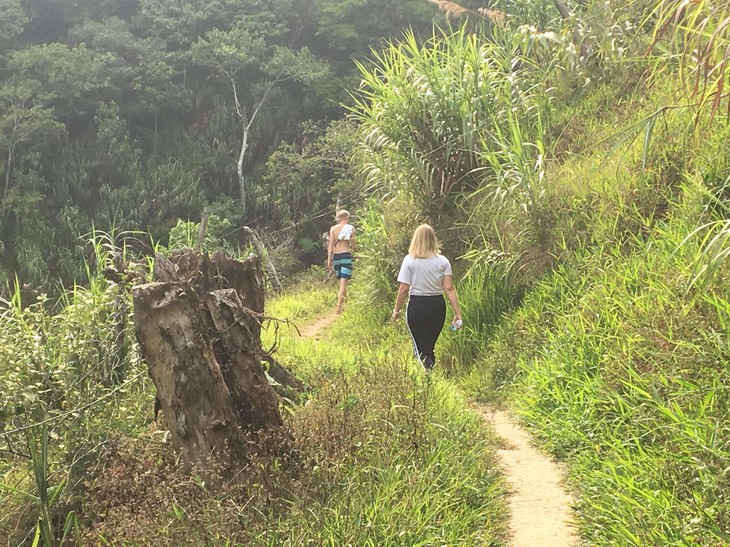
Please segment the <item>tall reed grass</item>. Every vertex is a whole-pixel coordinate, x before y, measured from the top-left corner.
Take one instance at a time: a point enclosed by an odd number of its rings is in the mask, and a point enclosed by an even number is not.
[[[532,338],[532,343],[519,346],[514,362],[521,370],[512,395],[525,421],[533,427],[544,446],[572,463],[571,476],[581,493],[579,506],[586,537],[596,544],[655,545],[724,545],[730,538],[730,484],[726,469],[730,456],[730,429],[726,426],[730,404],[730,371],[727,367],[727,279],[716,279],[698,292],[689,285],[698,241],[679,247],[693,220],[692,206],[679,213],[671,222],[660,224],[650,237],[635,242],[634,252],[627,254],[609,245],[590,250],[578,258],[575,267],[582,270],[582,281],[559,287],[557,272],[538,284],[502,335]],[[530,324],[519,323],[532,315]]]
[[[163,456],[158,464],[150,465],[157,451],[165,452],[164,444],[145,435],[128,447],[110,447],[104,470],[93,477],[86,503],[101,510],[103,517],[86,519],[82,532],[87,541],[110,539],[143,546],[157,542],[192,541],[202,544],[261,545],[498,545],[504,539],[504,489],[494,462],[493,441],[478,415],[470,410],[456,386],[439,375],[426,376],[411,354],[409,341],[401,325],[386,324],[375,307],[353,304],[329,329],[324,339],[301,338],[294,328],[281,327],[277,358],[313,388],[301,406],[291,407],[285,418],[293,439],[290,452],[280,457],[258,459],[241,472],[250,478],[242,484],[209,486],[179,475],[171,458]],[[266,314],[282,318],[299,317],[309,322],[334,303],[334,291],[288,294],[271,301]],[[146,511],[133,511],[141,502]]]

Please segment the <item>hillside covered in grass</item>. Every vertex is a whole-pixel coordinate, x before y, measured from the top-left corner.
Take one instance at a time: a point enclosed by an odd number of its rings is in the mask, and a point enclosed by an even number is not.
[[[290,184],[315,172],[333,177],[327,206],[334,212],[336,194],[347,201],[357,229],[356,272],[345,313],[315,340],[298,332],[335,308],[335,286],[321,267],[300,272],[280,248],[270,253],[288,288],[280,295],[268,292],[262,344],[307,387],[278,400],[292,443],[284,451],[259,454],[234,480],[213,480],[183,466],[152,406],[156,393],[134,335],[130,287],[151,279],[154,257],[139,248],[140,234],[91,233],[83,279],[57,301],[18,280],[3,303],[0,336],[0,534],[13,544],[386,545],[506,545],[506,487],[494,456],[499,444],[472,406],[478,402],[516,412],[538,446],[566,464],[581,537],[585,545],[730,545],[730,278],[730,139],[727,60],[730,12],[725,4],[667,2],[565,2],[435,3],[451,17],[432,37],[409,31],[356,62],[360,86],[350,86],[346,122],[332,123],[318,138],[274,152],[268,165]],[[430,222],[453,265],[465,326],[455,334],[444,330],[437,346],[437,370],[427,376],[413,358],[405,327],[390,322],[398,269],[415,226]],[[205,240],[196,242],[199,224],[182,218],[156,251],[196,245],[245,257],[252,251],[230,234],[235,227],[216,214]],[[307,197],[308,215],[283,214],[270,228],[314,217],[321,197]],[[265,187],[272,174],[251,169],[257,185]],[[333,150],[348,166],[332,166]],[[109,277],[123,263],[124,277]]]

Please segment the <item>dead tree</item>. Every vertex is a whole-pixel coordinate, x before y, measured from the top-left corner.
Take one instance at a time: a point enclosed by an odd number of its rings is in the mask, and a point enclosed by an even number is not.
[[[264,285],[260,261],[255,256],[244,262],[229,259],[219,252],[210,257],[190,249],[173,255],[170,259],[157,255],[155,261],[154,282],[133,288],[136,334],[157,390],[158,399],[174,443],[181,452],[186,463],[205,462],[212,454],[226,462],[243,463],[248,460],[254,448],[286,436],[276,397],[261,365],[264,354],[260,343],[261,317],[264,307]]]
[[[269,254],[255,230],[247,226],[243,226],[243,229],[247,234],[253,243],[260,257],[264,262],[271,282],[276,292],[280,293],[283,291],[283,287],[280,281],[273,262]]]

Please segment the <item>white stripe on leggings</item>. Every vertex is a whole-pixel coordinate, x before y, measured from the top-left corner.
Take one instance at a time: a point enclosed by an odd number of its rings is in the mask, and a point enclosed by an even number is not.
[[[410,328],[408,321],[408,311],[410,304],[410,299],[406,308],[406,323],[413,345],[414,350],[414,354],[416,358],[419,363],[423,364],[420,358],[420,354],[419,354],[415,338]]]

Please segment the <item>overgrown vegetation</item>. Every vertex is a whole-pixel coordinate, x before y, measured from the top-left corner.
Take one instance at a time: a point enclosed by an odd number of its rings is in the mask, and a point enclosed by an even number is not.
[[[382,331],[377,318],[354,315],[339,325],[330,345],[299,338],[294,327],[281,326],[278,357],[313,388],[304,405],[292,408],[286,424],[294,436],[293,452],[285,456],[255,460],[243,472],[248,480],[218,483],[182,471],[162,428],[151,422],[153,392],[138,381],[121,390],[115,405],[99,402],[69,423],[61,413],[34,414],[34,418],[57,417],[40,434],[29,432],[31,462],[21,459],[22,441],[12,446],[19,451],[14,467],[4,470],[3,505],[8,510],[0,521],[4,534],[14,542],[22,542],[37,522],[38,537],[53,545],[62,537],[64,524],[83,543],[109,542],[155,545],[184,541],[208,544],[224,541],[242,545],[361,544],[494,544],[503,534],[502,486],[493,461],[491,441],[476,414],[464,410],[465,402],[451,382],[436,378],[425,378],[407,357],[408,351],[392,333],[375,348],[367,340],[347,334],[360,330]],[[302,298],[299,290],[274,302],[267,313],[302,323],[334,305],[331,286]],[[64,439],[64,431],[78,433],[83,422],[90,436],[74,439],[73,449]],[[44,472],[40,490],[34,490],[30,470]],[[35,504],[19,502],[35,492],[48,492]],[[43,442],[43,465],[36,463],[36,438]],[[75,456],[76,482],[69,484],[69,460]],[[266,343],[273,343],[276,329],[269,326]],[[99,388],[97,400],[116,390]],[[80,477],[77,469],[85,462],[93,462]],[[73,386],[58,386],[61,393],[73,392]],[[127,422],[125,430],[114,424],[117,419]],[[16,432],[7,432],[6,439],[18,439]],[[33,310],[18,312],[29,319]]]
[[[456,37],[419,47],[395,45],[372,71],[365,97],[377,114],[366,109],[365,138],[379,176],[388,181],[388,201],[372,202],[363,227],[374,234],[367,242],[386,241],[362,252],[381,261],[381,267],[366,270],[365,292],[392,295],[394,275],[408,232],[403,223],[429,220],[438,227],[448,253],[460,248],[461,293],[468,326],[460,336],[441,341],[447,369],[474,398],[513,406],[547,449],[571,463],[571,481],[578,494],[583,537],[591,544],[720,545],[730,540],[727,468],[729,442],[727,389],[727,186],[730,174],[723,150],[729,149],[727,121],[716,116],[727,76],[722,70],[721,44],[727,45],[727,11],[709,14],[706,4],[646,6],[644,22],[661,30],[655,34],[625,33],[617,51],[575,65],[576,75],[556,80],[566,67],[565,47],[604,47],[590,33],[547,37],[548,51],[522,43],[501,74],[516,88],[533,90],[532,115],[510,115],[520,110],[519,96],[499,110],[506,92],[479,98],[495,110],[496,123],[478,133],[496,138],[493,147],[464,145],[462,132],[450,129],[433,142],[444,158],[407,139],[427,134],[422,122],[466,110],[430,105],[407,114],[404,107],[444,95],[439,86],[470,64],[456,61],[469,48]],[[717,68],[700,76],[684,50],[683,64],[653,70],[650,86],[637,70],[620,70],[626,60],[651,72],[660,61],[643,56],[642,47],[668,31],[683,45],[685,39],[708,43],[706,63]],[[431,180],[447,180],[439,171],[466,152],[475,156],[478,189],[444,198],[427,190],[430,207],[418,207]],[[685,69],[702,84],[686,97],[668,74],[685,76]],[[570,90],[582,77],[600,79],[599,66],[622,78]],[[417,100],[394,101],[389,96],[408,85],[422,89]],[[613,25],[628,30],[631,24],[619,8],[610,13]],[[420,157],[436,164],[426,169],[410,168]],[[553,87],[528,87],[534,81],[557,82]],[[684,24],[667,31],[671,14]],[[548,53],[557,64],[534,63]],[[639,94],[626,91],[638,84]]]
[[[450,16],[454,31],[436,31],[431,40],[415,31],[358,62],[362,85],[352,91],[351,120],[330,125],[310,124],[301,143],[281,146],[272,156],[253,150],[256,161],[235,176],[221,174],[217,161],[240,149],[241,124],[256,114],[236,100],[255,106],[270,82],[276,107],[263,109],[271,127],[293,107],[294,81],[276,79],[284,26],[271,42],[260,42],[249,27],[224,24],[190,13],[186,21],[220,29],[190,33],[182,27],[164,37],[172,56],[193,46],[234,37],[232,64],[215,64],[235,87],[240,69],[258,78],[245,97],[230,99],[231,87],[207,95],[201,66],[190,70],[191,85],[206,98],[204,137],[178,136],[174,122],[146,137],[158,155],[179,145],[185,157],[177,162],[142,160],[126,123],[141,119],[110,104],[93,110],[96,144],[127,158],[117,165],[97,150],[98,165],[74,171],[67,162],[86,163],[80,150],[53,168],[41,162],[38,151],[64,134],[56,114],[82,121],[81,97],[55,94],[22,112],[38,128],[38,142],[3,136],[13,184],[6,184],[2,238],[7,260],[24,277],[38,262],[42,245],[24,245],[31,237],[45,243],[49,220],[23,216],[57,174],[65,182],[92,172],[125,207],[117,225],[132,230],[127,213],[156,193],[180,198],[164,205],[199,212],[213,190],[227,196],[215,205],[204,248],[248,254],[247,242],[230,237],[241,220],[232,211],[243,189],[257,196],[244,207],[275,236],[332,213],[335,192],[357,199],[358,254],[348,310],[321,340],[302,339],[288,323],[268,320],[264,343],[312,389],[298,401],[281,401],[294,439],[293,451],[251,462],[244,482],[212,482],[182,471],[151,408],[153,396],[129,330],[128,284],[145,277],[144,259],[114,284],[98,273],[111,264],[124,237],[92,238],[86,268],[58,241],[60,259],[88,277],[56,304],[19,282],[4,304],[0,339],[2,532],[17,543],[58,545],[65,536],[81,543],[300,545],[497,545],[504,542],[504,494],[492,455],[494,443],[467,403],[471,399],[514,408],[543,447],[567,462],[583,540],[591,545],[730,545],[730,399],[729,158],[730,131],[723,107],[727,100],[728,8],[705,2],[502,2],[494,4],[431,2]],[[394,278],[415,225],[432,222],[455,269],[466,327],[441,335],[437,373],[426,377],[411,357],[406,331],[387,322],[395,291]],[[335,292],[324,271],[315,268],[267,306],[266,315],[302,326],[334,307]],[[348,7],[321,4],[320,20],[329,22],[325,47],[309,34],[320,60],[360,35],[377,17],[335,19]],[[53,51],[69,65],[97,56],[97,45],[29,46],[4,57],[2,68],[30,69]],[[149,231],[172,246],[195,244],[199,225],[184,214],[163,214]],[[150,5],[130,16],[103,17],[105,30],[135,23],[132,35],[142,43],[165,15]],[[18,9],[0,40],[19,40],[25,19]],[[86,226],[85,205],[63,208],[68,225]],[[291,241],[315,254],[317,232],[302,232]],[[107,36],[81,21],[68,36]],[[252,62],[241,49],[245,43],[260,55]],[[64,152],[84,141],[74,132]],[[59,194],[84,185],[59,185]],[[17,83],[17,93],[37,93]]]
[[[408,26],[419,34],[430,35],[437,8],[421,0],[404,0],[395,5],[381,0],[353,3],[325,0],[305,3],[288,0],[259,0],[246,2],[185,0],[173,5],[163,1],[81,3],[63,0],[41,8],[28,0],[3,0],[0,4],[0,246],[0,285],[6,298],[12,291],[13,276],[47,293],[61,277],[67,285],[83,279],[83,243],[76,239],[94,226],[109,232],[113,226],[148,231],[153,239],[167,245],[167,233],[179,221],[199,221],[205,205],[234,226],[283,230],[268,242],[302,256],[304,263],[315,262],[298,243],[303,237],[316,241],[332,215],[324,210],[339,191],[350,204],[358,193],[354,185],[332,180],[338,169],[337,160],[319,162],[321,179],[309,173],[283,172],[266,162],[275,150],[295,163],[315,140],[328,134],[327,123],[343,117],[342,103],[356,71],[351,59],[363,59],[386,39],[397,39]],[[226,236],[233,247],[249,243],[240,230]]]

